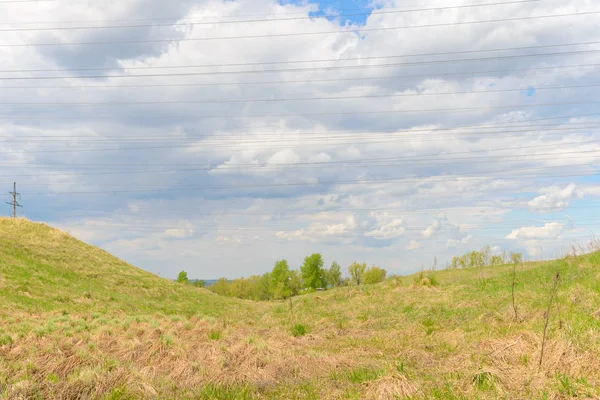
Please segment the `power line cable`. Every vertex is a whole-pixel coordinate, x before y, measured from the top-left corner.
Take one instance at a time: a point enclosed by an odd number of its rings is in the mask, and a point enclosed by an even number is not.
[[[239,75],[237,74],[276,73],[314,71],[323,71],[353,69],[376,68],[385,68],[403,66],[429,65],[458,62],[467,62],[480,61],[501,60],[534,57],[544,57],[561,56],[577,54],[590,54],[600,52],[600,48],[593,50],[580,50],[565,52],[542,53],[534,54],[511,55],[487,57],[469,58],[445,60],[434,60],[377,64],[337,66],[269,69],[259,70],[217,71],[191,72],[160,74],[115,75],[91,75],[69,76],[38,76],[16,77],[0,77],[2,81],[13,80],[44,80],[67,79],[96,79],[154,77],[187,76]]]
[[[511,1],[465,5],[422,8],[397,10],[398,9],[384,9],[384,11],[375,11],[358,13],[323,15],[310,15],[306,14],[300,17],[274,18],[225,21],[196,21],[168,23],[158,23],[144,24],[122,25],[86,26],[64,27],[22,28],[0,29],[1,32],[40,31],[86,30],[95,29],[143,28],[162,27],[194,26],[199,25],[214,25],[265,22],[274,22],[298,20],[326,19],[336,19],[346,17],[375,16],[380,15],[428,11],[436,11],[452,9],[458,9],[491,6],[518,4],[524,4],[538,2],[541,0],[520,0],[518,1]],[[36,1],[54,1],[52,0],[33,0]],[[182,20],[179,17],[178,21]],[[4,3],[0,1],[0,4]]]
[[[133,88],[156,87],[184,87],[207,86],[232,86],[279,84],[308,83],[336,82],[347,81],[361,81],[402,78],[412,78],[450,76],[459,76],[470,75],[536,71],[575,68],[587,68],[600,66],[600,64],[593,63],[591,64],[581,64],[540,67],[518,68],[499,70],[466,71],[446,73],[435,73],[408,75],[392,75],[372,77],[330,78],[318,79],[277,81],[223,82],[189,83],[171,84],[115,85],[90,85],[46,86],[3,86],[2,89],[65,89],[72,88],[76,89],[101,88]],[[125,75],[84,76],[62,77],[46,77],[43,79],[53,79],[118,78],[171,77],[180,76],[192,76],[204,73],[189,73],[161,74]],[[0,80],[19,80],[28,79],[27,77],[0,77]]]
[[[586,84],[551,86],[531,86],[526,88],[481,90],[448,92],[424,93],[404,93],[382,94],[373,94],[338,96],[314,97],[292,98],[270,98],[248,99],[211,99],[189,100],[167,100],[133,101],[91,102],[31,102],[0,102],[0,105],[7,106],[28,106],[79,107],[120,106],[153,105],[180,104],[200,104],[207,103],[211,104],[228,103],[282,102],[295,101],[311,101],[361,99],[414,97],[457,95],[468,94],[487,94],[517,92],[521,92],[531,90],[552,90],[594,88],[600,86],[600,83],[586,83]]]
[[[140,40],[128,40],[97,42],[54,42],[7,44],[0,44],[0,47],[42,47],[94,45],[111,45],[130,44],[153,43],[178,42],[203,41],[212,41],[267,38],[276,37],[288,37],[309,36],[333,34],[343,34],[347,33],[383,31],[425,28],[438,27],[459,26],[475,24],[521,21],[550,18],[567,17],[600,14],[600,11],[588,11],[584,12],[536,16],[516,17],[510,18],[444,23],[394,27],[368,28],[359,28],[352,30],[343,30],[315,32],[302,32],[270,34],[239,36],[215,37],[187,38],[154,39]]]
[[[171,146],[173,142],[179,142],[178,147],[186,147],[209,146],[213,148],[237,148],[241,145],[269,144],[268,148],[277,148],[276,143],[286,147],[288,142],[299,147],[319,145],[342,145],[383,143],[394,142],[402,138],[403,143],[426,142],[432,143],[450,140],[466,140],[474,138],[465,135],[477,135],[476,139],[490,139],[505,137],[523,136],[529,137],[520,133],[543,133],[544,138],[562,134],[566,131],[574,133],[594,134],[599,132],[586,130],[599,128],[595,125],[591,126],[549,129],[542,131],[536,129],[529,130],[491,132],[455,132],[462,137],[441,138],[431,137],[435,133],[423,134],[410,134],[410,132],[369,133],[352,135],[317,136],[304,138],[299,135],[292,138],[275,138],[261,135],[254,139],[241,137],[237,138],[229,137],[222,140],[218,137],[202,136],[190,137],[177,141],[167,137],[154,140],[143,139],[139,140],[130,139],[126,140],[61,140],[51,139],[43,140],[39,139],[5,140],[6,145],[24,142],[29,144],[33,143],[72,144],[95,144],[99,143],[122,144],[132,144],[136,143],[149,144],[159,144],[167,140]],[[203,137],[210,138],[198,143]],[[586,132],[578,132],[582,130]]]
[[[442,181],[458,177],[473,180],[488,180],[492,177],[477,177],[480,175],[487,175],[497,173],[510,173],[555,168],[564,168],[564,166],[552,166],[550,167],[533,167],[518,169],[513,169],[509,171],[505,169],[492,171],[484,171],[455,174],[402,177],[380,178],[353,180],[342,180],[311,182],[292,182],[260,184],[219,185],[211,186],[177,187],[165,187],[149,189],[135,189],[113,190],[91,191],[79,191],[35,193],[28,193],[29,196],[40,195],[61,195],[65,194],[74,195],[101,194],[134,193],[151,193],[193,191],[215,190],[228,189],[253,189],[269,187],[276,187],[280,188],[287,187],[332,185],[353,185],[372,184],[396,182],[412,183],[410,182],[423,183],[423,178],[428,182],[434,182],[435,178]],[[534,174],[530,176],[525,175],[517,176],[518,175],[511,176],[495,175],[493,179],[508,180],[517,179],[549,177],[553,178],[560,177],[582,177],[595,175],[598,173],[591,173],[587,174],[552,174],[548,175],[544,174]],[[588,163],[570,165],[570,167],[577,166],[591,167]]]
[[[258,114],[236,115],[224,115],[180,116],[151,118],[144,115],[144,121],[171,120],[181,120],[222,119],[232,120],[230,119],[265,118],[296,117],[313,117],[318,116],[371,115],[390,114],[444,112],[462,112],[486,110],[491,110],[546,107],[572,105],[586,105],[599,104],[600,101],[575,101],[573,102],[551,103],[528,104],[493,106],[452,108],[396,110],[368,111],[331,112],[319,113]],[[0,119],[8,119],[16,121],[24,118],[30,121],[33,117],[37,120],[70,120],[74,119],[78,120],[82,117],[46,117],[38,116],[12,114],[14,115],[0,115]],[[85,119],[90,120],[107,119],[114,120],[117,116],[111,115],[98,117],[86,116]],[[31,110],[19,110],[22,111],[33,111]]]
[[[569,43],[545,45],[511,47],[487,49],[467,50],[444,52],[412,53],[399,55],[379,56],[353,57],[329,59],[297,60],[274,61],[256,62],[217,64],[178,65],[164,66],[141,66],[133,67],[93,68],[44,69],[30,69],[0,70],[1,73],[32,72],[61,72],[84,71],[97,71],[121,69],[126,70],[155,69],[182,68],[196,68],[246,66],[255,66],[281,64],[294,64],[324,62],[334,62],[357,61],[396,58],[433,56],[465,54],[481,53],[499,51],[509,51],[538,49],[573,46],[586,46],[600,44],[600,41]]]
[[[337,164],[331,165],[306,164],[293,166],[300,169],[312,168],[326,169],[330,168],[381,168],[402,166],[410,163],[412,165],[429,165],[428,163],[434,162],[438,165],[449,164],[458,164],[462,166],[472,164],[477,164],[485,161],[486,164],[492,163],[525,162],[538,162],[552,160],[561,160],[579,158],[583,155],[592,155],[600,153],[600,149],[595,150],[577,151],[550,153],[541,153],[513,156],[505,156],[501,159],[495,159],[491,156],[461,158],[419,159],[407,161],[387,161],[389,164],[359,164],[349,163],[349,165]],[[88,172],[62,173],[30,174],[16,174],[0,175],[0,177],[33,177],[40,178],[50,176],[94,176],[102,175],[106,176],[117,175],[175,173],[209,171],[235,171],[241,169],[246,171],[251,170],[265,170],[270,171],[280,169],[292,169],[288,166],[283,164],[277,165],[237,167],[238,168],[225,168],[222,164],[217,167],[206,167],[184,168],[172,170],[118,171]],[[574,157],[558,157],[567,154],[574,154]],[[550,156],[552,157],[536,158],[541,156]],[[133,185],[127,184],[126,187],[130,187]]]

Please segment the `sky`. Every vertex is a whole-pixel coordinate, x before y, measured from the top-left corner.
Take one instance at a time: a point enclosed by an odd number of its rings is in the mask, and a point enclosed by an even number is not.
[[[600,124],[600,30],[600,7],[591,0],[385,0],[379,1],[171,0],[130,0],[91,2],[44,1],[0,2],[0,185],[8,192],[17,181],[22,216],[58,227],[143,269],[172,279],[183,269],[194,279],[233,278],[265,273],[281,258],[298,268],[304,257],[319,251],[328,265],[335,260],[345,267],[354,261],[380,266],[397,275],[435,266],[442,267],[453,257],[488,245],[496,252],[522,251],[528,259],[554,258],[592,241],[598,233]],[[2,215],[13,212],[7,204]]]

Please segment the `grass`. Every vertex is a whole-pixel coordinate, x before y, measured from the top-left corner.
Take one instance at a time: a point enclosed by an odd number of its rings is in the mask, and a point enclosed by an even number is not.
[[[364,287],[346,287],[296,297],[292,314],[283,302],[260,303],[221,297],[200,288],[178,284],[143,271],[45,225],[19,220],[0,219],[0,398],[183,399],[398,399],[596,398],[600,393],[600,253],[541,263],[527,263],[517,269],[515,295],[520,317],[515,321],[512,303],[512,266],[425,272]],[[545,324],[544,316],[549,314],[542,368],[538,368]],[[547,314],[553,279],[559,272],[561,280]]]

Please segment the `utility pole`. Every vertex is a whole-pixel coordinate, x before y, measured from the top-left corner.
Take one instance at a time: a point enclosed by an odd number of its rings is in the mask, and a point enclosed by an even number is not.
[[[13,191],[8,193],[13,196],[13,200],[12,202],[8,202],[6,203],[13,206],[13,218],[15,218],[16,220],[17,214],[16,210],[17,208],[18,207],[23,207],[17,201],[17,196],[21,195],[18,192],[17,194],[16,186],[16,182],[15,182],[13,187]]]

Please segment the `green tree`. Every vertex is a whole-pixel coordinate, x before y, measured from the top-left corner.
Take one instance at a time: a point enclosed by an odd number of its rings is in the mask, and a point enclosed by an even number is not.
[[[304,262],[300,269],[300,271],[303,282],[305,288],[321,288],[325,286],[325,272],[323,267],[324,263],[321,254],[315,253],[310,256],[304,258]]]
[[[302,278],[300,274],[297,270],[292,270],[291,272],[290,270],[289,280],[289,284],[290,296],[295,296],[299,294],[303,286],[303,283]]]
[[[335,261],[331,264],[331,267],[326,272],[327,283],[333,285],[331,286],[336,287],[341,286],[342,282],[342,277],[341,268],[339,264]]]
[[[286,260],[282,260],[276,262],[274,267],[270,275],[271,282],[270,285],[270,289],[273,299],[282,299],[286,298],[290,296],[289,284],[290,272],[288,264]]]
[[[381,282],[385,280],[387,274],[387,270],[374,266],[365,271],[363,276],[364,284],[373,284]]]
[[[504,261],[502,256],[500,255],[492,255],[491,260],[491,266],[498,266],[504,264]]]
[[[214,284],[209,287],[210,290],[217,294],[224,296],[231,296],[230,289],[231,284],[230,283],[227,279],[228,278],[220,278]]]
[[[362,263],[354,262],[348,268],[348,270],[352,284],[355,285],[360,285],[363,283],[364,279],[364,275],[366,268],[366,263]]]
[[[522,253],[510,252],[510,256],[509,254],[510,259],[513,264],[517,264],[521,263],[523,258],[523,254]]]
[[[188,276],[186,271],[181,271],[178,275],[176,282],[184,284],[189,284],[189,281]]]
[[[206,282],[203,280],[196,280],[193,282],[193,286],[198,287],[204,288],[206,286]]]

